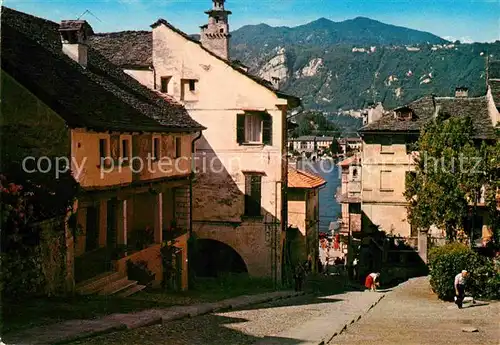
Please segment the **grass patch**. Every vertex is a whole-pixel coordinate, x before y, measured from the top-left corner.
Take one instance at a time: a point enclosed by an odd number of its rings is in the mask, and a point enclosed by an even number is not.
[[[74,319],[92,319],[115,313],[129,313],[152,308],[166,308],[176,305],[187,305],[217,301],[242,295],[256,294],[274,291],[273,280],[260,278],[251,278],[246,275],[228,275],[217,278],[198,279],[195,287],[188,291],[182,292],[167,292],[159,290],[152,290],[145,292],[141,292],[127,298],[121,298],[109,296],[77,296],[69,298],[63,298],[59,297],[32,299],[15,302],[3,301],[2,306],[2,335],[38,326]]]

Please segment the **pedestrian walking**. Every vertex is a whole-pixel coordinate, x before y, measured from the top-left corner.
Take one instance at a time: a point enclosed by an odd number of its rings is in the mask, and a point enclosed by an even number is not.
[[[365,282],[365,286],[366,288],[371,290],[372,291],[376,291],[376,287],[380,286],[379,281],[380,273],[371,273],[366,277]]]
[[[302,290],[302,285],[305,273],[304,271],[304,267],[300,264],[298,264],[295,269],[294,275],[295,289],[297,292]]]
[[[358,276],[358,260],[356,257],[353,261],[352,265],[353,275],[353,280],[357,280],[356,281],[359,279]]]
[[[458,307],[460,310],[462,307],[465,296],[465,282],[468,275],[468,274],[467,270],[462,270],[462,272],[456,275],[454,280],[455,298],[455,303]]]

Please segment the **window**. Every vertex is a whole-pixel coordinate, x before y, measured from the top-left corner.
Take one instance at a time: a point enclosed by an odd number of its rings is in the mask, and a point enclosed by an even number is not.
[[[392,138],[386,138],[382,144],[381,145],[381,153],[384,154],[394,154],[393,147],[393,142]]]
[[[195,87],[196,81],[194,80],[189,80],[189,89],[191,92],[195,91]]]
[[[99,152],[100,162],[101,162],[108,157],[108,150],[107,139],[100,139],[99,142]]]
[[[161,155],[160,148],[160,138],[153,138],[153,159],[156,160],[160,159]]]
[[[261,142],[261,138],[262,122],[260,117],[256,114],[251,114],[253,115],[247,115],[245,118],[245,141],[250,143],[254,142],[259,143],[257,142]]]
[[[256,217],[261,215],[261,187],[262,175],[245,175],[245,216]]]
[[[268,113],[262,112],[251,112],[253,113],[237,114],[237,142],[240,144],[257,144],[272,145],[272,118]]]
[[[168,93],[168,86],[170,81],[172,77],[170,76],[164,76],[166,77],[161,77],[161,92],[164,93]]]
[[[393,191],[392,182],[391,180],[392,176],[392,171],[381,171],[380,176],[380,190],[383,191]]]
[[[220,30],[220,33],[224,33],[224,29],[222,27]]]
[[[175,140],[175,158],[178,158],[182,156],[182,138],[180,137],[176,137]]]
[[[355,169],[353,169],[352,175],[353,179],[357,177],[358,173],[358,171],[355,167]]]
[[[121,157],[122,157],[124,162],[128,161],[130,158],[130,142],[128,139],[124,139],[123,138],[121,147],[122,145]]]

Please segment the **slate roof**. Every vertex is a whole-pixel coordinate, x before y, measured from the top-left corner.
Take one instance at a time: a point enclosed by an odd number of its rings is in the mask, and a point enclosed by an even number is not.
[[[89,45],[93,48],[97,50],[111,62],[123,68],[142,68],[146,69],[152,66],[152,31],[121,31],[123,32],[105,33],[99,33],[89,37]]]
[[[327,183],[322,177],[311,173],[300,170],[294,168],[289,166],[288,169],[288,188],[299,188],[312,189],[321,187]]]
[[[107,33],[97,34],[89,40],[91,46],[109,59],[115,64],[124,68],[132,66],[143,68],[152,66],[152,32],[146,31],[122,31],[124,32]],[[272,83],[264,79],[251,74],[244,70],[239,63],[224,59],[202,46],[200,41],[196,39],[196,35],[188,35],[163,19],[159,19],[150,26],[154,28],[160,25],[164,25],[189,41],[194,43],[214,57],[222,61],[235,70],[248,77],[273,92],[278,96],[290,100],[293,107],[299,106],[301,101],[298,97],[292,96],[279,91],[273,87]]]
[[[2,60],[1,64],[2,69],[13,77],[63,118],[69,127],[78,128],[86,128],[98,131],[136,131],[167,132],[196,131],[205,128],[192,119],[182,105],[171,102],[144,86],[117,67],[96,51],[88,48],[88,66],[84,68],[63,53],[59,29],[59,24],[7,8],[2,6],[1,25]]]
[[[437,97],[427,96],[410,103],[406,105],[414,111],[414,120],[400,120],[395,118],[392,111],[388,113],[378,120],[361,128],[359,133],[376,132],[418,132],[430,121],[435,117],[435,108],[442,114],[446,113],[455,116],[470,116],[473,123],[476,138],[490,138],[494,136],[494,131],[488,111],[488,102],[486,96],[471,98]],[[436,107],[434,106],[435,101]]]

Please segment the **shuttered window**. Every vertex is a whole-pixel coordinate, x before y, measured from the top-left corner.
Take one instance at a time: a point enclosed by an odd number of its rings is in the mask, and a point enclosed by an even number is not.
[[[262,175],[245,175],[245,215],[253,217],[261,216],[261,193]]]
[[[272,117],[268,113],[260,112],[251,112],[253,113],[237,114],[237,126],[236,130],[237,134],[237,142],[240,144],[257,144],[272,145]]]

